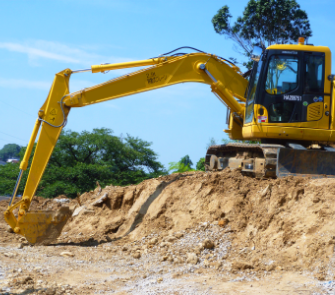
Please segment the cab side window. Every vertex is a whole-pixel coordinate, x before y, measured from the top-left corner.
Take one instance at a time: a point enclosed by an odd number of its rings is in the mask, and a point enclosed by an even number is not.
[[[305,72],[305,83],[304,92],[305,94],[312,93],[323,93],[324,91],[323,75],[324,71],[324,57],[315,55],[307,55],[306,53],[305,60],[306,67]]]

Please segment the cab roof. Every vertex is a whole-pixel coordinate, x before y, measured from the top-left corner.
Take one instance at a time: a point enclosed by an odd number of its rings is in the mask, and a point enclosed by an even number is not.
[[[325,46],[318,46],[308,45],[290,44],[275,44],[268,47],[267,46],[267,50],[283,50],[302,51],[308,51],[319,52],[330,53],[330,51],[329,47]]]

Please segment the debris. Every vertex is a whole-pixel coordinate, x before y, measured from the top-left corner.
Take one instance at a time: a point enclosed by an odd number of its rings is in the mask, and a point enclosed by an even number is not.
[[[79,215],[80,212],[84,209],[86,209],[86,207],[84,206],[80,207],[75,208],[75,209],[72,215],[74,217],[78,215]]]
[[[74,257],[75,256],[72,252],[66,251],[62,252],[59,254],[64,257]]]
[[[187,258],[186,262],[190,264],[197,264],[199,260],[196,254],[194,253],[187,253]]]
[[[226,218],[219,220],[218,224],[220,227],[224,227],[228,224],[229,220]]]
[[[70,201],[70,199],[66,199],[64,198],[62,199],[54,199],[55,202],[63,204],[64,203],[69,203]]]
[[[6,257],[11,258],[13,258],[17,256],[17,254],[15,253],[11,253],[9,252],[7,253],[2,254]]]
[[[14,230],[9,226],[7,226],[6,231],[9,233],[14,233]]]
[[[179,239],[180,238],[181,238],[185,235],[183,233],[177,232],[173,234],[175,235],[174,236]]]
[[[138,252],[134,252],[136,253],[133,253],[132,257],[136,259],[139,259],[141,256],[142,255]]]
[[[149,245],[154,245],[158,243],[158,239],[157,238],[153,238],[149,241]]]
[[[213,249],[215,246],[214,242],[209,239],[205,239],[203,243],[203,247],[206,249]]]
[[[104,195],[94,202],[93,201],[92,206],[98,206],[105,202],[108,198],[108,194],[106,192]]]
[[[177,238],[173,236],[167,236],[164,240],[167,242],[171,243],[177,240]]]
[[[171,245],[171,243],[169,242],[162,242],[160,245],[160,247],[170,247]]]

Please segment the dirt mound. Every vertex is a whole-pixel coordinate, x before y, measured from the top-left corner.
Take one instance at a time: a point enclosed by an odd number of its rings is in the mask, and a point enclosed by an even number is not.
[[[308,178],[289,177],[281,179],[259,179],[243,176],[240,172],[227,169],[221,172],[204,173],[198,172],[171,175],[145,181],[139,184],[126,187],[118,187],[110,186],[83,194],[80,198],[80,204],[74,200],[69,201],[61,195],[57,200],[46,200],[38,197],[31,206],[37,209],[56,209],[65,205],[74,210],[73,216],[65,227],[58,243],[108,242],[113,241],[115,245],[135,245],[139,247],[132,255],[142,251],[144,246],[150,249],[167,248],[165,257],[169,260],[175,243],[180,248],[187,244],[189,250],[184,253],[182,259],[192,259],[192,254],[196,255],[201,263],[209,264],[215,262],[213,257],[220,257],[232,271],[249,270],[258,271],[301,270],[313,272],[318,279],[333,279],[335,232],[334,224],[335,200],[332,193],[335,187],[335,179],[322,179],[312,180]],[[213,244],[214,253],[208,248],[205,257],[201,256],[207,236]],[[174,242],[174,239],[186,234],[193,236],[185,245]],[[7,234],[3,235],[4,227],[0,220],[1,239],[6,241],[10,238]],[[225,245],[224,252],[220,251],[220,245]],[[4,208],[5,201],[1,201],[0,208]],[[227,247],[225,239],[230,239]]]

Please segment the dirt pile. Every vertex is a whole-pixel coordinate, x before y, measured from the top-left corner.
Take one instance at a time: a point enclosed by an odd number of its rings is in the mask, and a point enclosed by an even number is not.
[[[176,264],[187,263],[236,273],[242,271],[249,273],[280,271],[304,271],[313,273],[315,277],[321,280],[334,278],[333,267],[335,260],[333,256],[335,240],[335,226],[334,222],[335,200],[332,193],[335,188],[335,179],[314,179],[291,177],[273,180],[252,178],[241,175],[239,171],[231,171],[227,169],[221,172],[206,173],[198,172],[171,175],[145,181],[139,184],[126,187],[118,187],[110,186],[83,194],[80,198],[81,207],[76,200],[67,201],[62,195],[56,200],[35,199],[33,207],[37,209],[55,209],[65,205],[70,207],[74,212],[57,243],[78,244],[98,244],[110,242],[132,258],[139,259],[149,253],[156,255],[158,260]],[[5,227],[0,220],[1,242],[7,242],[17,236],[5,232]],[[1,201],[0,208],[4,210],[5,201]]]

